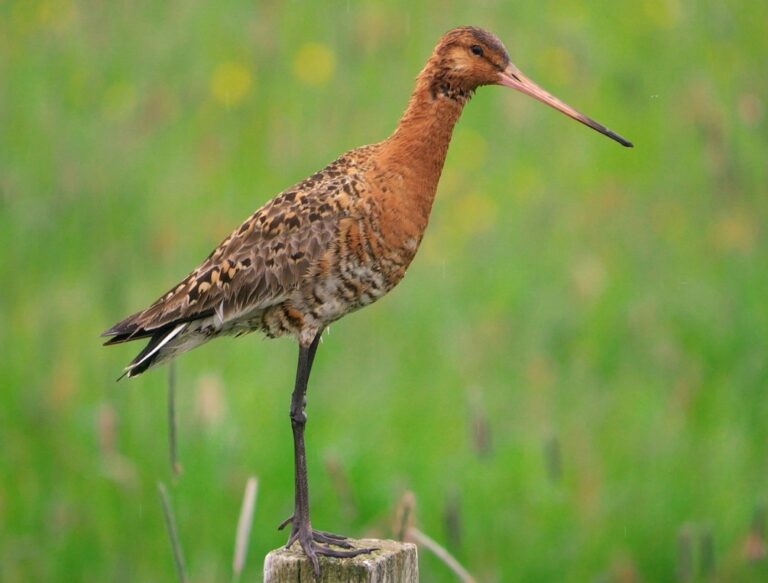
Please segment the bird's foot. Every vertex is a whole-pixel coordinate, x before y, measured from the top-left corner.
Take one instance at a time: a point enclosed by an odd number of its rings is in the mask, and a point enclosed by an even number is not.
[[[312,564],[316,578],[320,576],[320,568],[318,556],[320,555],[338,558],[344,558],[353,557],[375,551],[375,548],[355,548],[349,541],[348,537],[324,531],[312,529],[308,521],[304,523],[297,523],[292,515],[280,524],[278,529],[282,530],[287,524],[292,523],[292,531],[285,548],[290,548],[297,540],[303,551]],[[339,548],[340,550],[330,548],[329,544]]]

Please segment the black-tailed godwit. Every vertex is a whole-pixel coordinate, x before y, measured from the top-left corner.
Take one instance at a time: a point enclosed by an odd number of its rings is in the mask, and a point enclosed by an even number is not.
[[[112,344],[147,338],[148,343],[126,368],[127,377],[135,376],[215,337],[260,331],[271,338],[292,334],[299,343],[298,366],[290,410],[295,452],[295,505],[293,515],[282,524],[292,524],[288,545],[298,541],[319,575],[318,555],[342,557],[358,555],[368,549],[351,549],[345,538],[311,528],[304,441],[305,397],[309,375],[322,332],[329,324],[385,295],[402,279],[424,235],[453,129],[466,103],[480,85],[503,85],[528,94],[629,148],[633,144],[539,88],[513,65],[503,44],[491,33],[476,27],[461,27],[448,31],[440,40],[417,79],[415,90],[393,134],[383,141],[348,151],[328,166],[269,200],[223,241],[195,270],[151,305],[116,324],[104,333]]]

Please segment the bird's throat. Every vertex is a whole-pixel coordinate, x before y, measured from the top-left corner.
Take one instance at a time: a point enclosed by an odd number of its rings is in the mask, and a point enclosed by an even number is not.
[[[431,78],[422,73],[419,77],[416,87],[394,133],[382,145],[382,161],[389,169],[396,169],[402,180],[403,194],[416,203],[420,212],[427,218],[430,212],[454,127],[469,96],[464,94],[458,98],[449,92],[434,91],[434,85]]]

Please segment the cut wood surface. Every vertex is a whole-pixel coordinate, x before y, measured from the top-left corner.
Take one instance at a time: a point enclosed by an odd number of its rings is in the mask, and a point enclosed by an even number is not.
[[[280,548],[272,551],[267,555],[264,565],[264,583],[418,583],[418,573],[417,550],[414,544],[388,540],[368,539],[348,540],[356,548],[377,548],[373,552],[343,559],[320,556],[321,575],[318,580],[314,576],[311,564],[296,543],[290,549]]]

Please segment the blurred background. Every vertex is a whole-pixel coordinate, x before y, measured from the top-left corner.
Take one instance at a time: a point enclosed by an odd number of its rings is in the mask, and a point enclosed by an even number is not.
[[[185,355],[177,361],[180,476],[174,479],[168,461],[166,410],[167,367],[119,384],[114,380],[141,345],[101,348],[99,332],[153,300],[180,279],[257,206],[351,148],[389,135],[409,96],[413,81],[441,33],[455,25],[474,24],[494,30],[524,72],[562,99],[634,141],[630,151],[522,95],[498,87],[480,89],[457,126],[427,236],[406,278],[390,296],[334,325],[321,346],[309,391],[308,451],[314,525],[346,534],[391,537],[397,502],[410,490],[415,500],[415,526],[454,554],[478,581],[763,581],[767,579],[765,528],[768,487],[768,238],[768,91],[766,77],[768,4],[760,1],[624,0],[613,2],[271,2],[27,0],[0,4],[0,581],[174,581],[175,574],[156,484],[167,482],[191,581],[229,580],[235,529],[246,479],[257,475],[259,489],[244,581],[259,581],[263,556],[286,540],[275,526],[292,511],[292,449],[288,410],[297,350],[293,340],[223,339]],[[421,551],[422,582],[456,581],[456,576],[425,548]]]

